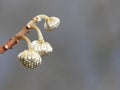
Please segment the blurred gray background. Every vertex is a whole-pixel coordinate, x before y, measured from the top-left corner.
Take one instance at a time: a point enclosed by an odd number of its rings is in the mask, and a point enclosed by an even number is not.
[[[43,21],[38,25],[42,30],[42,32],[46,41],[50,42],[54,49],[54,52],[47,56],[42,58],[44,62],[37,69],[31,70],[24,68],[18,60],[17,55],[22,51],[27,48],[26,44],[23,40],[11,50],[7,51],[7,52],[0,56],[0,90],[120,90],[120,0],[0,0],[0,44],[2,44],[18,32],[21,28],[23,26],[33,17],[39,14],[45,14],[49,16],[55,16],[61,18],[61,23],[59,27],[54,31],[50,33],[43,31]],[[32,40],[37,39],[36,32],[32,31],[28,36]]]

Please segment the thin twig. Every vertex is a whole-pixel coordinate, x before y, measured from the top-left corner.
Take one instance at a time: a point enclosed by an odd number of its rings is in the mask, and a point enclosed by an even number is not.
[[[32,20],[28,22],[28,24],[21,29],[16,35],[10,38],[7,42],[0,46],[0,54],[2,54],[8,50],[14,48],[12,47],[18,43],[20,39],[17,38],[18,35],[25,35],[30,32],[30,29],[33,29],[29,26],[32,25],[36,25],[40,20],[41,19],[37,17],[39,16],[34,16],[36,17],[32,18]]]
[[[7,42],[0,46],[0,54],[2,54],[8,50],[13,48],[13,46],[17,44],[19,41],[17,37],[19,35],[27,35],[25,34],[29,33],[30,29],[25,26],[20,30],[22,31],[18,32],[15,36],[10,38]]]

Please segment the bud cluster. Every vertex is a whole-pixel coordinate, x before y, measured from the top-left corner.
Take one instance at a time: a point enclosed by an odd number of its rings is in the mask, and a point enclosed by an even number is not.
[[[45,23],[44,24],[44,29],[47,31],[52,31],[58,27],[60,23],[60,22],[59,18],[55,17],[49,17],[45,15],[39,15],[35,17],[27,24],[27,27],[32,30],[33,29],[37,32],[38,36],[38,40],[35,40],[31,42],[28,37],[24,36],[20,36],[17,38],[20,38],[26,41],[28,46],[28,50],[25,50],[19,54],[18,53],[18,58],[21,63],[26,67],[30,69],[36,68],[38,66],[42,63],[42,56],[43,56],[47,55],[53,51],[53,49],[51,45],[46,41],[44,39],[42,34],[40,30],[36,25],[36,23],[37,23],[43,19],[44,19]]]

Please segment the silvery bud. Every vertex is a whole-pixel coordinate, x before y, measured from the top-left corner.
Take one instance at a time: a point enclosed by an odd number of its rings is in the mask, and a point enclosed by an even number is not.
[[[35,68],[39,65],[41,64],[42,60],[41,61],[41,56],[36,52],[32,50],[25,50],[19,54],[18,57],[19,61],[26,67],[31,69]]]
[[[45,20],[44,27],[46,31],[52,31],[58,27],[60,23],[60,19],[56,17],[49,17],[49,18]]]
[[[52,47],[48,42],[39,40],[34,40],[32,43],[33,49],[41,55],[39,56],[43,56],[48,54],[53,51],[53,48]]]

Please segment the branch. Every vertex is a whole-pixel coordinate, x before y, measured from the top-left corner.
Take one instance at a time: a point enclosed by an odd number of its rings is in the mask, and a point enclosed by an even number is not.
[[[28,29],[25,25],[21,30],[21,31],[16,34],[15,36],[10,38],[7,42],[0,46],[0,54],[2,54],[8,50],[13,48],[13,46],[17,44],[19,40],[18,40],[17,36],[20,35],[27,35],[25,34],[29,33],[30,29],[29,31],[29,27]]]
[[[42,15],[38,15],[33,18],[31,18],[33,19],[29,21],[16,35],[10,38],[7,42],[0,46],[0,54],[2,54],[8,50],[13,48],[13,46],[14,46],[18,43],[21,38],[18,38],[18,36],[22,35],[23,36],[30,32],[30,29],[36,29],[32,27],[37,25],[36,24],[40,21],[42,20],[40,19],[44,19],[45,20],[44,27],[46,30],[47,31],[52,31],[59,26],[60,21],[59,18],[55,17],[49,17],[46,15],[40,14]]]
[[[33,18],[32,19],[29,23],[28,21],[28,24],[21,29],[16,35],[10,38],[7,42],[0,46],[0,54],[2,54],[8,50],[13,48],[13,46],[15,46],[19,41],[21,39],[16,37],[19,35],[25,35],[30,32],[30,28],[31,30],[30,25],[36,25],[41,19],[37,16]]]

